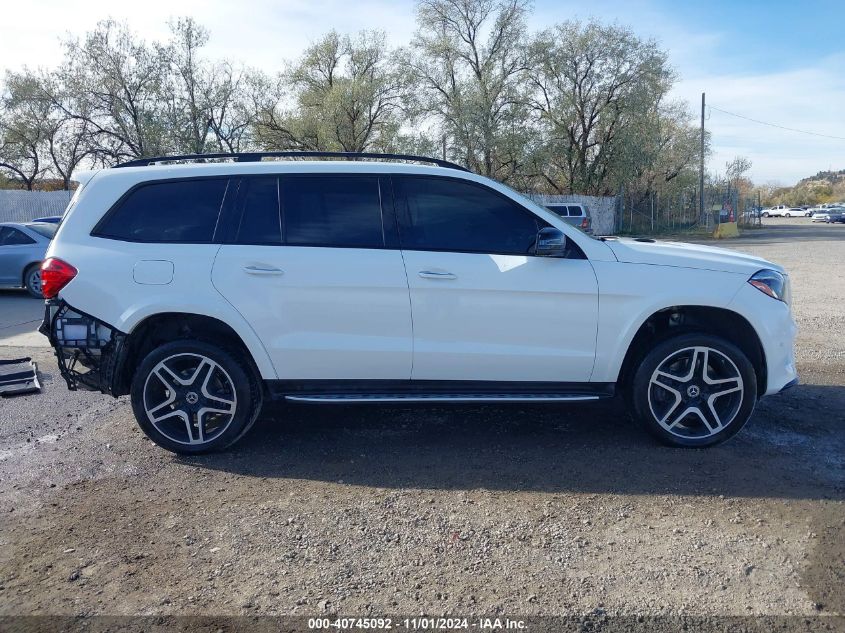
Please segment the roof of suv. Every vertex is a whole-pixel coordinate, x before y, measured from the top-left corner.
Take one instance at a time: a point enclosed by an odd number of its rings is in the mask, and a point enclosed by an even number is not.
[[[356,172],[365,171],[376,168],[380,171],[388,171],[393,170],[405,172],[430,171],[465,174],[470,172],[435,166],[372,160],[353,161],[335,160],[266,160],[268,161],[234,162],[182,163],[176,164],[159,164],[144,166],[133,166],[121,167],[118,173],[137,172],[156,172],[170,170],[174,170],[190,172],[208,170],[213,170],[217,172],[230,170],[235,173],[258,171],[263,172],[275,172],[307,170],[308,171],[347,171]]]

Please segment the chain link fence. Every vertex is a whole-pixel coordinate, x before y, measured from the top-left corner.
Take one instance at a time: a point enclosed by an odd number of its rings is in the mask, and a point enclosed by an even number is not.
[[[718,224],[735,221],[740,227],[750,227],[760,224],[759,207],[755,199],[743,196],[734,188],[727,186],[707,186],[704,191],[704,208],[702,213],[698,189],[691,189],[670,193],[625,191],[621,197],[623,202],[617,223],[619,234],[651,234],[695,232],[706,233],[713,232]]]
[[[0,190],[0,222],[25,222],[37,218],[47,216],[61,216],[74,192],[70,191],[33,191],[11,190]]]

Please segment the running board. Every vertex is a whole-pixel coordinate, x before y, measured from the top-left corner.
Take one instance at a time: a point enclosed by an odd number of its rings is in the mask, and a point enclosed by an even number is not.
[[[430,402],[469,403],[493,403],[497,402],[516,403],[561,402],[593,401],[608,397],[591,394],[545,394],[541,393],[527,394],[495,394],[491,393],[479,394],[439,394],[410,393],[406,394],[327,394],[285,395],[284,398],[289,401],[330,404],[363,403],[399,403]]]

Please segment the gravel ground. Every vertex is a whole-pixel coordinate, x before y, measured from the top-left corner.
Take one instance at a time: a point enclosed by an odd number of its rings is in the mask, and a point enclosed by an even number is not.
[[[0,401],[0,615],[39,614],[89,615],[466,614],[517,616],[605,613],[671,616],[824,615],[845,613],[845,281],[845,226],[820,226],[782,219],[727,245],[783,263],[792,275],[802,386],[762,401],[748,427],[727,445],[697,452],[659,447],[628,421],[619,402],[596,406],[320,407],[286,405],[267,408],[252,433],[230,453],[199,458],[179,458],[154,447],[135,426],[127,400],[67,391],[48,349],[0,346],[0,356],[32,355],[40,362],[44,393]]]

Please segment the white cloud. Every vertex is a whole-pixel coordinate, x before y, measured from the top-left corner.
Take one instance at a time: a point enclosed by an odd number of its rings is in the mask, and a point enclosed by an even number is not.
[[[297,56],[306,46],[330,29],[351,33],[367,28],[386,30],[390,44],[399,45],[409,41],[414,28],[412,0],[243,0],[239,3],[228,0],[146,0],[139,2],[116,2],[108,0],[31,0],[4,5],[0,31],[0,69],[20,69],[22,65],[52,67],[61,59],[61,41],[71,34],[78,36],[93,28],[98,21],[110,17],[126,22],[146,40],[165,39],[168,35],[167,20],[183,16],[192,16],[211,31],[211,38],[207,51],[210,56],[230,58],[271,72],[281,68],[283,60]]]

